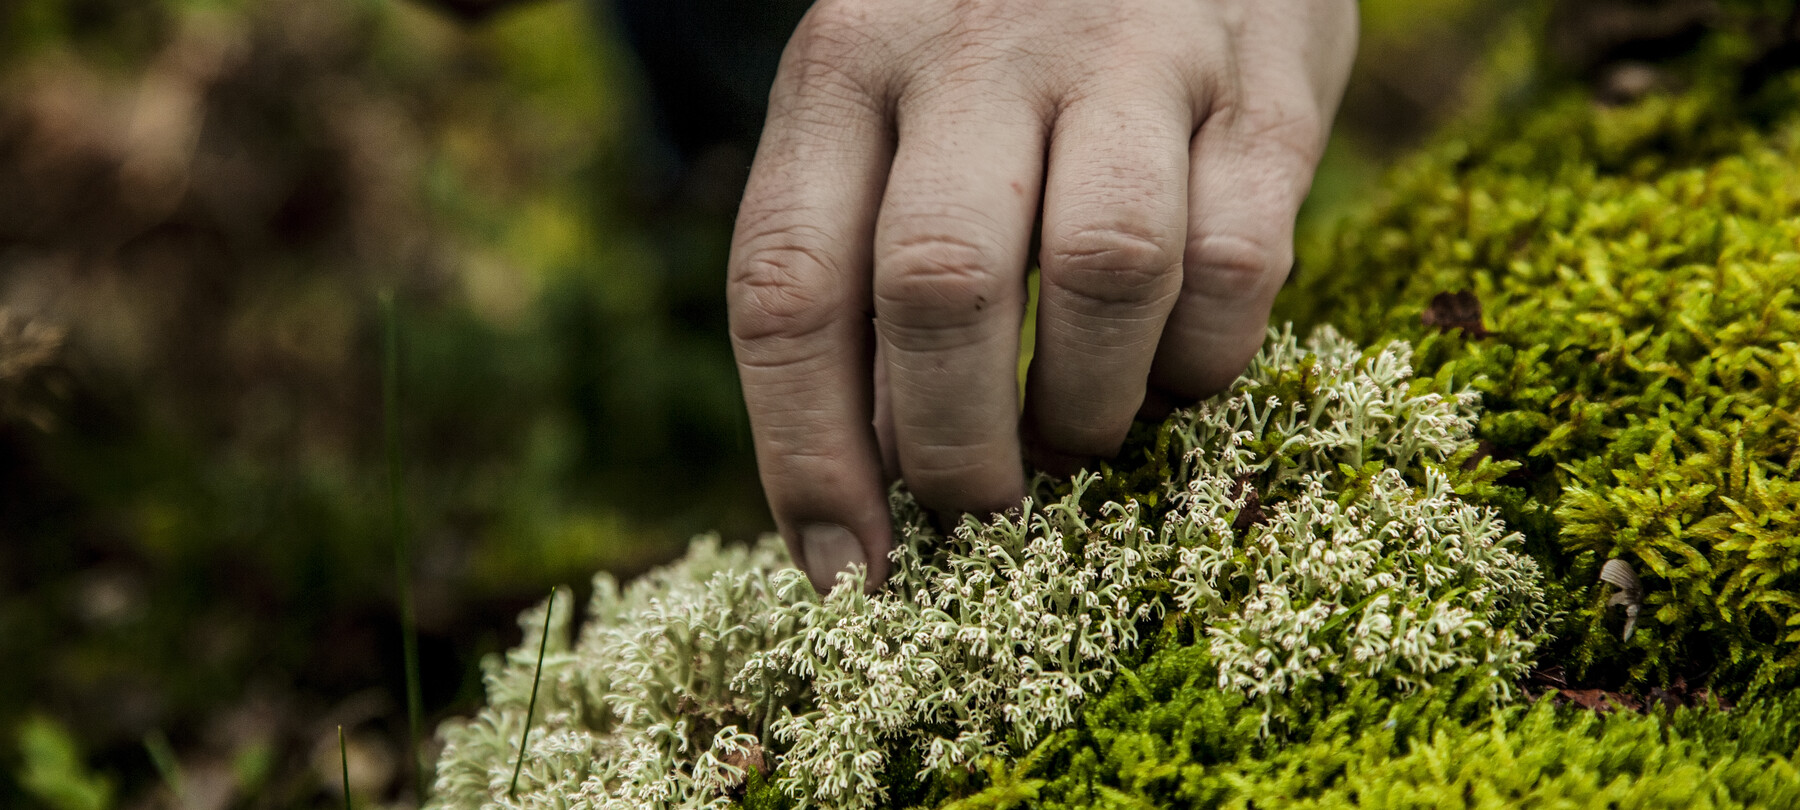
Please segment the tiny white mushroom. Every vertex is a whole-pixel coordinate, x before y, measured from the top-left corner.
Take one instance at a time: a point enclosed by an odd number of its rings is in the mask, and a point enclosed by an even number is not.
[[[1600,580],[1620,588],[1608,600],[1606,604],[1608,608],[1621,604],[1625,606],[1626,621],[1623,632],[1623,640],[1628,641],[1633,634],[1638,616],[1642,606],[1643,591],[1639,580],[1632,566],[1626,561],[1619,559],[1609,559],[1603,566],[1599,575]]]

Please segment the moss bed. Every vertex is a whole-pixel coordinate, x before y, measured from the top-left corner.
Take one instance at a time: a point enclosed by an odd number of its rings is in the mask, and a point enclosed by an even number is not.
[[[1661,69],[1668,88],[1622,104],[1598,104],[1585,86],[1543,81],[1524,114],[1497,107],[1484,124],[1442,141],[1395,172],[1377,197],[1317,243],[1277,315],[1311,340],[1281,331],[1235,389],[1157,426],[1141,426],[1121,459],[1069,482],[1040,479],[1022,511],[942,536],[897,492],[897,579],[881,596],[812,593],[772,543],[741,551],[702,541],[687,559],[622,591],[602,576],[578,638],[566,604],[525,616],[527,644],[489,665],[490,704],[477,718],[446,724],[435,801],[441,807],[1234,807],[1800,807],[1800,299],[1800,81],[1789,75],[1743,79],[1759,55],[1750,38],[1714,33]],[[1626,561],[1642,582],[1634,633],[1602,564]],[[527,733],[526,709],[543,621],[552,625],[540,700]],[[510,789],[521,733],[527,739],[518,791]]]

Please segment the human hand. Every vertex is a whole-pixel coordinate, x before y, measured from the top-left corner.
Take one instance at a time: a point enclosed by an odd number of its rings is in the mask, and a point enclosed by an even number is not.
[[[1039,463],[1058,465],[1116,453],[1145,399],[1188,402],[1224,389],[1262,344],[1272,300],[1292,265],[1293,220],[1310,184],[1355,51],[1356,9],[1353,0],[818,0],[786,49],[734,234],[728,286],[730,326],[765,492],[789,551],[822,592],[852,563],[867,563],[870,589],[886,580],[891,537],[885,482],[902,476],[922,504],[939,511],[987,513],[1011,507],[1024,495],[1021,441]],[[1020,414],[1016,377],[1028,252],[1041,213],[1041,279],[1035,353]]]

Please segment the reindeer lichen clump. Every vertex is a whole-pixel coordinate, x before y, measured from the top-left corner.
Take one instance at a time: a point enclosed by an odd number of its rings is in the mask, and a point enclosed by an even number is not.
[[[577,643],[568,644],[569,612],[527,614],[525,637],[551,621],[539,726],[528,733],[520,793],[506,797],[537,652],[530,642],[488,665],[489,704],[474,720],[446,724],[436,802],[441,807],[715,808],[727,806],[754,786],[754,799],[793,806],[866,808],[888,800],[896,782],[927,783],[1016,758],[1072,722],[1150,634],[1185,625],[1203,634],[1219,687],[1254,701],[1259,725],[1277,724],[1304,707],[1321,684],[1353,673],[1406,693],[1449,671],[1475,666],[1495,674],[1494,684],[1522,673],[1543,615],[1537,570],[1490,511],[1465,503],[1452,490],[1479,484],[1494,471],[1471,458],[1475,397],[1412,378],[1405,343],[1366,353],[1327,329],[1306,343],[1278,334],[1233,391],[1172,417],[1141,444],[1138,469],[1085,473],[1066,483],[1040,479],[1019,510],[983,523],[970,518],[943,537],[904,492],[896,493],[895,578],[871,597],[849,573],[829,595],[817,596],[772,539],[746,551],[699,540],[686,558],[623,589],[602,574]],[[1508,690],[1496,687],[1482,698],[1500,702]]]

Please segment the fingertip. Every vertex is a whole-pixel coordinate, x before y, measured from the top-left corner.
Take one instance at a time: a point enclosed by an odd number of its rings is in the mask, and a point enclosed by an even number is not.
[[[994,455],[989,459],[1004,459],[1004,469],[985,463],[976,468],[961,468],[923,473],[915,469],[906,476],[909,487],[920,504],[929,510],[953,518],[966,514],[986,518],[1017,506],[1025,495],[1025,480],[1021,449],[1015,444],[1004,456]]]
[[[1027,419],[1027,426],[1022,440],[1028,462],[1038,469],[1053,476],[1064,478],[1070,477],[1086,467],[1094,460],[1102,456],[1067,452],[1054,446],[1045,440],[1037,419]],[[1115,455],[1118,448],[1114,445],[1112,453],[1100,454],[1106,456]],[[1031,410],[1028,403],[1027,410]]]
[[[826,522],[804,524],[797,529],[795,541],[789,545],[797,550],[796,560],[817,592],[822,595],[830,592],[840,584],[840,577],[861,566],[864,570],[863,587],[865,593],[874,593],[884,585],[890,573],[888,554],[891,549],[891,535],[886,532],[864,530],[861,534],[841,524]]]
[[[866,564],[867,555],[860,540],[846,527],[833,523],[813,523],[799,528],[799,544],[803,557],[803,566],[816,590],[823,594],[829,592],[834,586],[840,573],[848,571],[852,566]]]
[[[1153,386],[1147,390],[1146,395],[1136,414],[1136,419],[1143,422],[1160,423],[1170,415],[1177,407],[1181,407],[1183,398]]]
[[[1151,390],[1156,393],[1155,400],[1147,396],[1145,406],[1140,408],[1140,417],[1164,418],[1177,407],[1190,406],[1229,389],[1249,365],[1263,345],[1269,313],[1265,307],[1259,314],[1238,315],[1240,329],[1208,329],[1201,327],[1184,330],[1183,337],[1196,351],[1183,351],[1178,348],[1166,348],[1159,353],[1150,376]]]

